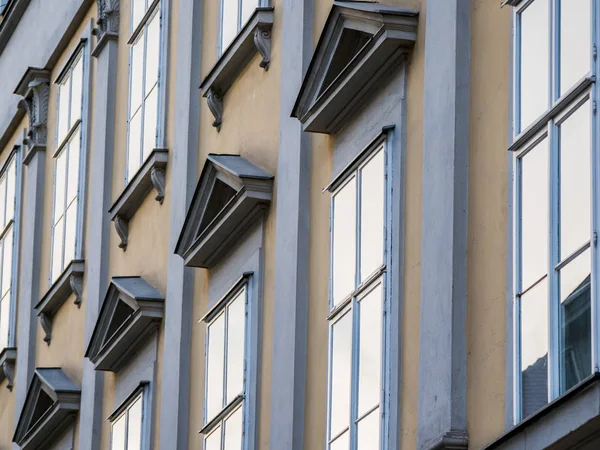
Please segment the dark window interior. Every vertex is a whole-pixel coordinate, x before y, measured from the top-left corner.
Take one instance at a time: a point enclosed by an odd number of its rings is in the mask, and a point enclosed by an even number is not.
[[[105,341],[109,339],[115,334],[120,327],[131,315],[135,311],[131,307],[121,300],[118,301],[118,302],[106,335]]]
[[[237,192],[233,188],[217,178],[214,185],[207,205],[203,215],[201,223],[199,228],[198,235],[202,233],[217,215],[234,196]]]
[[[41,388],[32,417],[30,424],[30,428],[34,426],[40,419],[52,406],[54,402],[48,394]]]
[[[333,57],[319,94],[321,94],[335,79],[354,57],[358,54],[359,50],[363,47],[372,36],[371,34],[353,29],[345,29],[342,33],[338,46]]]

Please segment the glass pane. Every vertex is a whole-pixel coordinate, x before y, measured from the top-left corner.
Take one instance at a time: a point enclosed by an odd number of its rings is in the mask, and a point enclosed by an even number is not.
[[[67,153],[66,149],[56,158],[55,179],[55,192],[54,215],[55,223],[62,215],[65,209],[65,200],[66,178],[66,167]]]
[[[242,450],[242,435],[243,419],[242,408],[240,407],[237,411],[230,416],[225,422],[225,435],[224,450]]]
[[[241,22],[242,26],[248,21],[252,14],[259,5],[258,4],[258,0],[242,0],[242,13]]]
[[[11,226],[10,230],[8,231],[3,239],[3,252],[2,259],[3,257],[2,268],[2,287],[0,292],[0,296],[3,297],[10,291],[11,284],[12,266],[13,244],[13,233],[14,227]]]
[[[356,179],[352,178],[334,197],[333,247],[333,294],[334,306],[346,297],[354,290],[355,286],[356,236]]]
[[[522,415],[524,419],[538,410],[548,402],[548,390],[547,386],[548,376],[548,301],[547,278],[521,297],[521,349]]]
[[[332,325],[332,363],[331,374],[332,378],[330,382],[331,396],[331,413],[330,436],[334,436],[341,432],[344,428],[349,426],[350,418],[350,400],[352,357],[352,316],[351,312],[347,312],[342,318]]]
[[[590,197],[591,193],[590,116],[589,104],[585,103],[560,126],[560,239],[561,243],[560,247],[561,259],[566,258],[590,239],[591,220],[590,215],[591,201]]]
[[[521,115],[520,130],[524,130],[529,125],[547,109],[549,104],[549,0],[536,0],[520,14],[521,30],[521,47],[520,56],[521,72],[520,77]]]
[[[82,94],[83,72],[83,57],[80,57],[72,72],[72,83],[71,106],[71,112],[70,125],[72,126],[77,120],[81,118],[82,110]]]
[[[560,271],[561,325],[561,393],[574,386],[590,375],[592,366],[591,357],[591,291],[590,287],[591,269],[590,250],[588,249]]]
[[[9,321],[10,323],[10,294],[8,294],[0,301],[0,353],[4,348],[8,347]]]
[[[361,281],[363,281],[379,267],[383,262],[384,228],[384,155],[383,151],[379,151],[367,165],[362,169],[361,188]]]
[[[64,221],[62,217],[54,227],[53,238],[52,263],[52,280],[54,281],[61,273],[63,268],[62,264],[63,248],[64,226]]]
[[[382,341],[382,288],[380,284],[374,289],[364,298],[359,302],[360,314],[359,371],[359,407],[358,416],[361,416],[380,402],[381,355]]]
[[[547,138],[534,149],[525,155],[521,160],[521,213],[522,289],[524,290],[546,273],[548,269],[548,249],[549,241],[548,210],[549,186],[548,149]]]
[[[379,415],[380,413],[379,408],[372,412],[358,423],[358,443],[357,450],[370,450],[379,449],[380,434]]]
[[[225,405],[223,403],[224,354],[225,317],[222,313],[208,328],[208,336],[209,342],[208,346],[207,389],[207,422],[222,410]]]
[[[64,83],[65,84],[60,85],[59,94],[58,126],[58,141],[59,145],[61,144],[68,132],[70,128],[69,117],[69,107],[70,85],[70,77],[68,77]]]
[[[221,450],[221,431],[220,427],[217,427],[210,435],[206,437],[205,446],[205,450]]]
[[[132,31],[138,26],[146,11],[146,0],[133,0],[132,5]]]
[[[130,87],[131,91],[130,96],[130,115],[134,114],[141,104],[143,95],[142,88],[143,90],[143,69],[144,47],[144,36],[142,35],[132,47],[131,66],[131,82]]]
[[[159,14],[156,13],[147,28],[147,39],[146,62],[145,96],[158,81],[159,59],[160,51],[159,45],[160,39],[160,25]]]
[[[6,178],[6,186],[7,191],[6,196],[6,215],[5,222],[7,223],[12,219],[14,219],[14,215],[16,192],[16,165],[14,159],[13,160],[8,168]]]
[[[591,4],[590,0],[561,0],[560,3],[560,79],[560,93],[561,95],[568,91],[577,81],[585,76],[589,72],[590,68],[591,45],[592,39],[590,30]]]
[[[140,157],[141,151],[140,147],[141,127],[141,112],[139,112],[130,120],[129,138],[128,161],[128,166],[127,171],[128,175],[128,179],[130,179],[135,175],[141,164]]]
[[[158,89],[156,85],[146,100],[145,107],[144,134],[144,138],[143,159],[145,160],[156,146],[157,111],[158,101],[157,95]]]
[[[222,0],[222,51],[224,52],[236,35],[238,31],[238,0]]]
[[[6,190],[7,178],[5,174],[0,180],[0,227],[3,229],[7,222],[5,213],[6,211],[5,205],[6,197]]]
[[[67,202],[70,203],[73,199],[77,197],[78,192],[79,178],[80,150],[80,134],[78,130],[73,136],[69,146],[69,160],[67,188]]]
[[[330,445],[330,450],[348,450],[349,448],[349,432],[347,431],[333,442]]]
[[[129,417],[128,422],[128,441],[127,450],[141,450],[142,417],[142,400],[140,397],[130,408],[128,414]]]
[[[124,415],[112,425],[112,429],[111,450],[125,450],[126,426],[126,415]]]
[[[74,200],[68,208],[66,214],[65,242],[64,257],[65,265],[67,264],[75,258],[75,251],[77,232],[77,217],[78,201]]]
[[[228,308],[227,367],[227,396],[226,403],[230,402],[239,394],[243,393],[245,344],[245,288],[230,305]]]

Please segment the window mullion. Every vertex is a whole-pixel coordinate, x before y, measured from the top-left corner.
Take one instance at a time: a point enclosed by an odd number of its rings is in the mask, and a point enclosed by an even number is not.
[[[224,337],[223,364],[223,373],[222,404],[222,410],[227,406],[227,391],[228,353],[228,347],[229,309],[229,305],[227,305],[223,313],[224,315]]]
[[[561,50],[560,39],[560,0],[551,0],[550,17],[550,30],[551,35],[550,46],[550,71],[551,77],[549,85],[551,90],[550,103],[550,107],[560,96],[560,54]]]
[[[591,93],[592,106],[591,127],[592,187],[592,240],[591,244],[592,260],[591,295],[591,306],[592,362],[592,371],[596,373],[600,371],[600,292],[598,288],[598,280],[600,280],[600,257],[597,244],[597,236],[600,224],[600,196],[597,191],[600,187],[600,159],[597,150],[599,143],[600,118],[595,107],[600,95],[600,86],[597,82],[593,87]],[[597,46],[600,41],[600,30],[597,25],[600,21],[600,9],[597,1],[592,1],[592,13],[590,19],[592,23],[592,48],[597,51]],[[592,55],[592,71],[596,76],[600,71],[598,58]]]
[[[143,47],[143,58],[142,81],[142,86],[141,84],[142,92],[141,101],[142,101],[140,113],[141,113],[140,121],[141,125],[140,142],[140,149],[141,149],[139,157],[140,159],[139,163],[141,167],[141,165],[145,159],[144,157],[145,151],[144,145],[145,125],[145,118],[146,96],[147,95],[146,88],[146,78],[148,51],[148,25],[152,18],[149,18],[144,25],[143,34],[143,40],[144,38]]]
[[[69,182],[70,149],[71,143],[69,142],[65,149],[65,165],[64,194],[64,205],[62,213],[63,217],[63,221],[62,225],[63,227],[61,257],[61,273],[65,266],[65,245],[66,241],[67,221],[68,198]]]
[[[359,370],[359,353],[360,331],[360,312],[358,303],[356,298],[352,298],[352,308],[351,312],[352,316],[352,353],[351,376],[351,399],[350,410],[351,414],[350,421],[350,450],[357,450],[357,425],[356,421],[358,416],[358,394],[359,382],[358,378]]]

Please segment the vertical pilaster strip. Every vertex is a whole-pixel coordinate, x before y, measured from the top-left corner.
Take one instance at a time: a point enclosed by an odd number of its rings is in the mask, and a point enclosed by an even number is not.
[[[198,130],[200,105],[198,91],[201,80],[201,49],[203,0],[180,0],[177,20],[175,41],[177,45],[174,98],[174,128],[170,167],[171,212],[169,238],[171,250],[175,248],[195,186],[199,139]],[[164,326],[164,348],[162,364],[162,377],[160,423],[160,449],[187,449],[188,442],[191,340],[193,285],[193,269],[186,268],[181,257],[171,252],[168,259],[168,271]]]
[[[45,173],[45,151],[38,151],[30,157],[27,166],[21,166],[23,171],[28,173],[22,179],[27,180],[24,184],[23,207],[19,223],[22,223],[21,246],[21,263],[18,312],[17,323],[17,343],[18,347],[16,363],[16,374],[18,378],[15,384],[15,424],[17,423],[26,398],[29,385],[35,366],[35,357],[37,322],[34,307],[39,299],[39,276],[41,269],[41,246]],[[19,158],[24,157],[26,152],[20,151]]]
[[[114,138],[115,98],[117,77],[118,17],[118,2],[116,2],[116,10],[104,2],[99,2],[98,28],[94,30],[99,39],[92,54],[96,58],[95,89],[95,99],[93,107],[93,127],[94,131],[89,160],[89,191],[88,237],[86,251],[86,290],[85,344],[86,348],[91,337],[108,284],[110,221],[109,211],[111,198]],[[99,450],[102,420],[103,373],[94,370],[94,366],[89,359],[84,359],[82,383],[79,436],[79,450]]]
[[[427,0],[426,8],[423,143],[422,220],[420,321],[419,399],[417,445],[418,449],[466,449],[468,444],[466,429],[466,299],[467,264],[468,187],[468,150],[470,86],[470,14],[471,2],[467,0]]]
[[[272,365],[272,381],[270,421],[270,449],[303,450],[305,400],[308,299],[309,194],[310,174],[310,136],[302,131],[302,123],[290,116],[312,53],[313,46],[312,37],[314,0],[282,0],[281,47],[280,53],[281,63],[280,128],[277,175],[276,230],[274,301],[274,329]]]

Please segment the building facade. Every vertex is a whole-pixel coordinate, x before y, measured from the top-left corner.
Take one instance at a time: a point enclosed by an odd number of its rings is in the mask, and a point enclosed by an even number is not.
[[[0,449],[183,450],[594,449],[600,447],[600,255],[596,238],[600,221],[600,124],[597,112],[600,28],[599,0],[213,0],[0,0]]]

